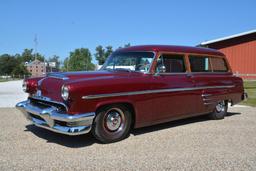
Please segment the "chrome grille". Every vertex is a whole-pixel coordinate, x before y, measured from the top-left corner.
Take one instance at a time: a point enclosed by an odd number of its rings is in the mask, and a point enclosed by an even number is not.
[[[60,111],[63,112],[67,112],[67,106],[65,104],[52,101],[48,101],[44,100],[31,97],[29,97],[30,102],[36,106],[41,108],[45,108],[53,106],[57,108],[59,112]]]

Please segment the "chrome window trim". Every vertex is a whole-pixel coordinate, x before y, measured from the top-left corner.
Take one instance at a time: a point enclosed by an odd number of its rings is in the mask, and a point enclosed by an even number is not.
[[[175,56],[173,55],[178,55],[182,56],[184,64],[185,70],[184,72],[167,72],[163,73],[157,72],[156,73],[157,65],[155,66],[154,71],[154,75],[178,75],[187,74],[189,73],[187,69],[186,58],[186,54],[184,53],[166,52],[162,52],[164,51],[160,52],[158,58],[157,56],[156,62],[157,64],[157,60],[163,55],[171,55]]]
[[[209,75],[219,74],[223,75],[234,74],[231,72],[189,72],[194,75],[200,74],[205,75],[211,74]]]
[[[166,76],[171,75],[169,76],[178,75],[187,75],[192,73],[189,72],[185,72],[179,73],[181,72],[177,73],[161,73],[157,72],[153,75],[158,76]]]
[[[100,94],[92,95],[82,96],[82,99],[88,100],[92,99],[105,98],[113,97],[126,96],[136,95],[149,94],[163,93],[170,92],[189,91],[193,90],[210,89],[215,89],[228,88],[232,88],[236,86],[234,85],[226,85],[224,86],[207,86],[199,87],[181,88],[176,88],[166,89],[148,90],[139,91],[125,92],[118,93]]]

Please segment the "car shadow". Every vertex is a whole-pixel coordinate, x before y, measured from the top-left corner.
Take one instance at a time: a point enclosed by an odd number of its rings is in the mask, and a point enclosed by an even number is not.
[[[227,112],[226,118],[227,117],[229,117],[235,115],[241,115],[241,113],[235,112]]]
[[[53,132],[42,128],[37,127],[33,125],[27,125],[25,130],[23,131],[29,131],[31,132],[38,137],[46,140],[48,144],[49,143],[55,143],[64,146],[73,148],[77,148],[89,146],[95,143],[99,143],[90,133],[82,135],[72,136],[70,136]]]
[[[135,129],[131,131],[131,135],[132,134],[136,136],[142,134],[144,134],[152,132],[159,131],[165,129],[181,126],[189,124],[202,122],[211,121],[207,115],[201,115],[203,116],[198,116],[184,119],[172,121],[165,123],[163,123],[151,126]],[[226,116],[227,117],[229,117],[235,115],[239,115],[242,113],[232,112],[228,112]]]
[[[70,136],[57,133],[41,128],[37,127],[33,125],[27,125],[25,130],[23,131],[27,131],[31,132],[38,137],[44,139],[49,143],[55,143],[64,146],[72,148],[79,148],[89,146],[95,143],[101,144],[101,142],[100,142],[93,137],[91,133],[75,136]],[[180,120],[173,121],[156,125],[140,128],[132,130],[131,133],[132,134],[136,136],[142,134],[158,131],[165,129],[181,126],[189,124],[203,122],[208,121],[210,120],[207,115],[203,115],[203,116],[194,117]],[[227,117],[229,117],[235,115],[240,115],[240,113],[231,112],[227,112]]]

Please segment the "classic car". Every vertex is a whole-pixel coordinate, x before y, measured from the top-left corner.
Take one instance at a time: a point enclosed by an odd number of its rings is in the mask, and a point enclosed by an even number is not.
[[[229,102],[233,106],[246,98],[242,79],[234,75],[224,54],[216,50],[206,48],[179,46],[157,45],[147,45],[143,46],[136,46],[119,49],[112,53],[101,68],[97,71],[87,72],[67,72],[51,73],[44,77],[31,78],[24,80],[23,87],[24,91],[28,93],[28,99],[15,105],[25,116],[29,120],[35,125],[55,132],[70,135],[78,135],[87,133],[91,131],[95,138],[104,143],[108,143],[121,140],[128,136],[131,129],[157,124],[174,120],[195,116],[208,114],[212,119],[223,119],[227,112]]]

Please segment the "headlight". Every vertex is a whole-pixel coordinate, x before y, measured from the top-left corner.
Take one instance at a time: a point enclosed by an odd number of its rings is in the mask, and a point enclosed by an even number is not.
[[[27,92],[27,81],[23,80],[22,87],[23,91],[26,92]]]
[[[69,94],[69,90],[67,86],[63,85],[61,89],[61,95],[64,100],[68,100]]]

